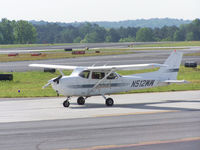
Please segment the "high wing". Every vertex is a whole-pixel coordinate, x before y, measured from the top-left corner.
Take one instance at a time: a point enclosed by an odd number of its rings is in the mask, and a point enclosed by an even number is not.
[[[106,66],[96,66],[84,67],[72,66],[56,65],[40,64],[31,64],[28,66],[33,67],[50,68],[60,69],[67,70],[73,70],[77,68],[84,68],[86,70],[91,70],[95,71],[102,70],[106,71],[115,70],[115,71],[118,70],[136,70],[152,68],[163,67],[167,67],[167,65],[159,64],[142,64],[126,65],[122,65]]]
[[[33,67],[47,68],[58,69],[69,70],[73,70],[77,68],[77,66],[71,66],[57,65],[43,64],[31,64],[28,66]]]
[[[167,67],[167,65],[160,64],[156,64],[155,63],[151,64],[140,64],[126,65],[122,65],[106,66],[95,66],[87,67],[88,70],[136,70],[145,69],[152,68],[163,67]]]

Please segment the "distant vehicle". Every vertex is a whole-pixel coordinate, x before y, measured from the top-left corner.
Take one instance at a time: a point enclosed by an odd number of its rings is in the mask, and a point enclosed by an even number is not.
[[[42,64],[32,64],[28,65],[31,67],[54,68],[60,70],[61,75],[48,81],[48,82],[43,88],[48,87],[46,86],[52,85],[53,89],[58,93],[63,95],[68,98],[63,102],[63,107],[69,107],[70,103],[69,101],[72,96],[78,96],[77,103],[80,105],[84,105],[87,98],[93,96],[102,96],[105,100],[106,106],[111,106],[115,103],[112,98],[108,98],[104,95],[109,95],[115,93],[122,92],[126,92],[132,90],[138,89],[149,88],[157,86],[164,86],[168,85],[172,83],[188,83],[184,80],[177,80],[177,76],[179,69],[182,57],[182,53],[180,53],[175,51],[171,53],[171,54],[165,62],[164,64],[146,64],[126,65],[104,66],[90,66],[86,67],[72,66],[54,65]],[[121,70],[134,70],[151,68],[153,67],[161,67],[158,71],[146,73],[129,75],[123,77],[114,71]],[[61,70],[74,70],[70,76],[65,76]]]

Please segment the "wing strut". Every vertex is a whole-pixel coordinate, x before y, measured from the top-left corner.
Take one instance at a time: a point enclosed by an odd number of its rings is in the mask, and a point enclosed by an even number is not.
[[[110,74],[114,72],[114,69],[112,69],[112,71],[111,69],[109,73],[105,75],[105,77],[98,81],[92,88],[88,93],[91,93],[93,90],[94,89],[107,78]]]

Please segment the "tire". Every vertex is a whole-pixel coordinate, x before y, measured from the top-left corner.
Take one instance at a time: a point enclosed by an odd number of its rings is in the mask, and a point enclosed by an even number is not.
[[[7,80],[9,81],[13,80],[13,74],[0,74],[0,80],[2,81],[5,80],[3,81]]]
[[[65,107],[69,107],[70,105],[69,101],[67,100],[63,102],[63,106]]]
[[[196,68],[197,66],[197,62],[189,61],[185,63],[185,67],[187,67]]]
[[[84,105],[85,103],[85,99],[83,97],[79,97],[77,100],[77,103],[80,105]]]
[[[114,102],[112,98],[107,98],[106,101],[106,105],[109,106],[113,106]]]

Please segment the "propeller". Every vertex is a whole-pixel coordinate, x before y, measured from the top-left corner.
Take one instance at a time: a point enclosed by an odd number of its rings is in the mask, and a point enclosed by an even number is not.
[[[48,81],[48,83],[42,87],[43,89],[47,87],[53,83],[53,82],[57,82],[55,83],[59,84],[59,81],[62,77],[62,75],[59,76]]]
[[[53,82],[57,82],[55,83],[59,84],[59,81],[62,77],[62,75],[58,76],[57,78],[53,79]]]
[[[59,84],[59,80],[63,77],[61,76],[64,76],[64,72],[63,74],[62,70],[59,69],[59,72],[62,74],[60,75],[59,76],[48,81],[48,83],[42,87],[43,89],[47,87],[55,82],[58,84]]]

